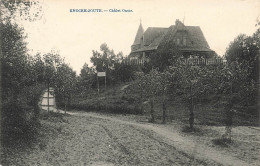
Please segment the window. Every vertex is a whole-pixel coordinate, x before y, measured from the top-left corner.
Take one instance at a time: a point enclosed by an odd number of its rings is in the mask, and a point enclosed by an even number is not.
[[[177,45],[180,45],[180,40],[181,39],[177,38]]]
[[[184,35],[183,40],[183,45],[186,46],[186,37]]]

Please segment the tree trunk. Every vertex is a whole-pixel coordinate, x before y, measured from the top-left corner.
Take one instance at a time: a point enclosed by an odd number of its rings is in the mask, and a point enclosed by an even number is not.
[[[231,132],[232,128],[233,116],[233,111],[232,109],[234,104],[233,93],[233,86],[231,82],[230,89],[231,89],[230,94],[231,97],[230,98],[228,101],[228,103],[226,107],[226,125],[225,130],[226,128],[225,136],[226,134],[226,139],[231,142]]]
[[[232,109],[233,105],[232,100],[232,95],[230,100],[229,100],[227,105],[225,109],[226,111],[226,115],[225,126],[226,124],[225,129],[225,136],[228,141],[231,142],[232,138],[231,139],[231,135],[233,120],[233,113],[234,113]]]
[[[142,102],[141,105],[141,115],[144,115],[144,107]]]
[[[36,87],[38,83],[37,82],[37,73],[35,73],[35,85]]]
[[[49,82],[49,78],[48,81],[48,91],[47,98],[48,96],[47,100],[48,110],[47,108],[48,111],[48,115],[49,113],[49,109],[50,111],[49,106],[49,85],[50,87]]]
[[[194,114],[192,110],[190,113],[189,124],[190,122],[190,128],[193,129],[194,121]]]
[[[34,95],[33,98],[33,105],[35,117],[39,118],[37,117],[39,117],[39,112],[40,114],[39,110],[40,112],[38,104],[38,99],[36,95]]]
[[[154,114],[154,99],[152,99],[150,103],[151,105],[151,122],[153,123],[155,121]]]
[[[165,100],[166,96],[165,98],[166,88],[166,84],[165,86],[166,82],[166,77],[165,79],[166,75],[164,73],[163,82],[163,124],[167,123],[166,122],[166,100],[165,102],[166,98]]]
[[[163,102],[163,122],[165,125],[166,121],[166,108],[165,99]]]
[[[66,115],[66,95],[65,94],[66,92],[64,87],[63,93],[63,97],[64,111]]]
[[[141,114],[144,115],[144,111],[143,100],[143,93],[141,93],[141,104],[140,102],[141,106]]]
[[[72,96],[70,91],[68,102],[68,107],[72,106],[71,105],[71,102]]]
[[[193,129],[194,121],[194,117],[193,106],[194,108],[193,104],[194,106],[193,101],[192,86],[191,84],[190,91],[191,98],[190,109],[190,115],[189,120],[190,128]]]

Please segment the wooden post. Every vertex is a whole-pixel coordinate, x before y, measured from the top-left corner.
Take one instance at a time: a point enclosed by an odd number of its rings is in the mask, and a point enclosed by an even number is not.
[[[65,115],[66,113],[66,98],[65,100]]]
[[[105,76],[105,92],[106,90],[106,74]]]
[[[231,142],[231,136],[232,124],[233,112],[232,114],[233,100],[233,84],[232,86],[233,76],[231,81],[230,88],[230,97],[231,97],[228,102],[228,106],[226,110],[226,125],[225,130],[226,128],[226,132],[225,134],[227,139]]]
[[[66,102],[67,104],[66,96],[66,92],[64,87],[64,98],[63,96],[64,100],[64,111],[66,115]]]
[[[164,74],[163,81],[163,123],[166,123],[166,100],[165,102],[166,99],[165,98],[166,94],[165,96],[166,90],[166,74]]]
[[[47,97],[47,111],[49,114],[49,78],[48,80],[48,90],[47,94],[48,92]]]
[[[151,113],[150,111],[151,115],[151,122],[154,123],[155,122],[154,113],[154,99],[153,96],[150,102],[151,106],[151,111],[150,109]]]
[[[105,92],[106,90],[106,74],[105,76]],[[105,111],[107,111],[107,105],[105,105]],[[104,93],[105,97],[105,100],[107,100],[106,95],[106,93]]]
[[[194,119],[193,104],[193,95],[192,88],[193,84],[191,81],[190,92],[191,98],[190,113],[189,121],[190,125],[190,128],[193,129]]]
[[[97,78],[97,82],[98,92],[98,96],[99,94],[99,84],[98,75]]]

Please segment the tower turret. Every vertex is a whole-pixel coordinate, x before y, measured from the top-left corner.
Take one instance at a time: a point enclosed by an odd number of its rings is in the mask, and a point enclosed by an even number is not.
[[[136,34],[134,42],[132,46],[131,47],[131,51],[134,51],[141,48],[141,46],[143,41],[142,37],[143,39],[143,34],[144,32],[141,21],[140,20],[140,24]]]

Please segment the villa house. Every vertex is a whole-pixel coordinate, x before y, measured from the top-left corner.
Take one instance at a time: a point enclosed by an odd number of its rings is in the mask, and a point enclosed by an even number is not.
[[[172,43],[174,47],[178,48],[179,52],[186,58],[192,56],[190,55],[197,56],[207,58],[212,57],[216,53],[212,50],[211,50],[199,26],[187,26],[177,19],[175,22],[175,25],[171,25],[169,28],[153,27],[148,27],[146,31],[144,31],[141,22],[140,24],[133,44],[131,48],[130,58],[140,58],[149,57],[150,54],[157,51],[157,49],[163,46],[167,42]]]

